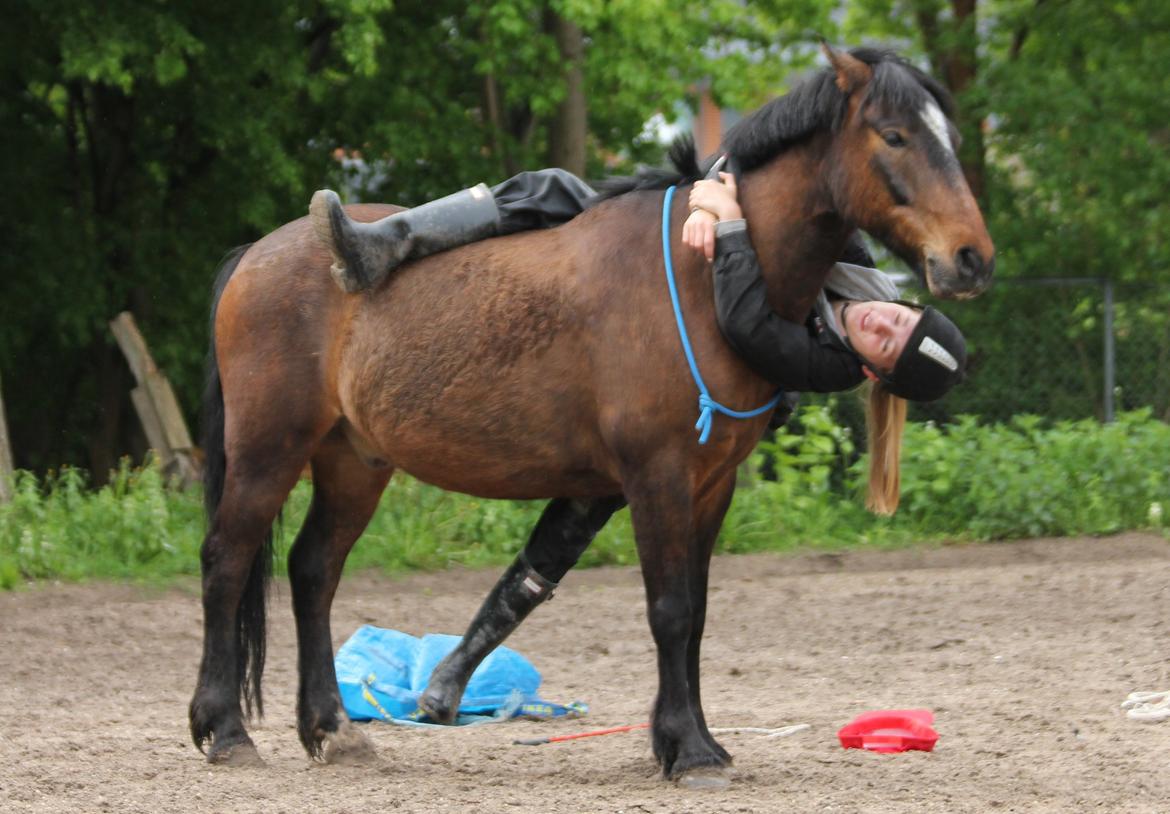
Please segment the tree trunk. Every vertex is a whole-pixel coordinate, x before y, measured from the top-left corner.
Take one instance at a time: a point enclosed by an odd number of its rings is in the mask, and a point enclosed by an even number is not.
[[[97,407],[94,424],[88,435],[89,468],[92,481],[96,486],[104,485],[108,480],[111,470],[115,468],[121,447],[122,406],[128,400],[127,395],[128,388],[123,363],[116,349],[105,342],[102,336],[91,342],[90,351],[96,358],[96,369]]]
[[[11,480],[13,473],[13,463],[4,407],[2,390],[0,393],[0,504],[8,503],[12,499]]]
[[[487,113],[490,152],[501,162],[504,169],[504,175],[509,177],[519,173],[522,169],[517,162],[505,139],[501,138],[501,134],[506,133],[500,101],[499,85],[494,72],[484,75],[483,88],[484,103]]]
[[[977,0],[952,0],[957,37],[955,47],[948,62],[946,80],[953,94],[961,98],[976,80],[978,32],[976,10]],[[984,112],[966,105],[961,123],[963,142],[960,151],[960,160],[972,192],[981,203],[985,205],[985,150],[983,134]]]
[[[964,173],[973,194],[985,207],[985,148],[983,134],[983,111],[970,105],[964,96],[976,81],[978,32],[977,21],[977,0],[950,0],[953,18],[945,24],[951,29],[946,36],[940,30],[941,23],[936,9],[920,0],[916,5],[916,19],[934,72],[959,102],[958,125],[963,139],[959,157]]]
[[[566,96],[559,106],[550,127],[548,154],[548,165],[565,169],[579,176],[585,175],[586,153],[587,112],[583,73],[584,41],[582,31],[577,25],[557,14],[551,9],[546,9],[546,27],[554,36],[565,67]]]

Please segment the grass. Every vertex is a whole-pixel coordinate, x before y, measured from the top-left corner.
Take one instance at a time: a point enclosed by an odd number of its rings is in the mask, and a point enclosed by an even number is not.
[[[911,424],[904,443],[903,503],[895,518],[875,518],[864,511],[858,496],[864,459],[857,460],[849,433],[833,424],[824,408],[809,407],[794,426],[760,446],[741,470],[740,487],[721,531],[719,550],[726,552],[787,551],[804,548],[889,547],[921,542],[1075,534],[1102,534],[1137,528],[1165,529],[1170,508],[1170,427],[1143,413],[1127,414],[1109,426],[1090,421],[1050,424],[1027,416],[1002,425],[984,426],[970,418],[948,428]],[[44,579],[77,580],[94,578],[156,582],[199,572],[199,549],[205,528],[199,491],[168,490],[156,467],[134,468],[124,463],[105,487],[91,488],[84,473],[70,468],[41,478],[18,472],[11,504],[0,507],[0,590]],[[400,474],[392,481],[373,520],[349,558],[346,569],[378,569],[385,572],[440,569],[456,563],[471,567],[502,566],[518,553],[543,508],[543,502],[491,501],[445,492]],[[617,513],[583,557],[582,567],[637,562],[628,510]],[[284,513],[285,539],[278,549],[285,553],[308,508],[312,485],[301,482],[290,497]],[[776,479],[759,474],[771,469]]]

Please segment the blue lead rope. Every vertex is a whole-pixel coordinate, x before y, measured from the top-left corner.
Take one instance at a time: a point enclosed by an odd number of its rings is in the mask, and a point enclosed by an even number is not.
[[[712,399],[699,371],[688,336],[680,304],[673,272],[670,244],[670,207],[676,186],[671,186],[666,191],[663,207],[662,226],[663,244],[666,275],[680,338],[692,375],[699,392],[698,403],[701,414],[694,428],[700,431],[699,444],[705,444],[709,438],[714,412],[719,412],[732,418],[745,419],[754,417],[774,409],[784,394],[780,390],[768,403],[754,410],[743,412],[729,409]]]

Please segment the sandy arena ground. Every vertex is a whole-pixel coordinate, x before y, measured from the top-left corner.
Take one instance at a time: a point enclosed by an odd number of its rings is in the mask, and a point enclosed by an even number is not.
[[[722,736],[738,771],[729,791],[683,790],[658,778],[645,731],[535,747],[512,746],[512,739],[570,733],[643,721],[656,687],[654,657],[637,570],[607,569],[570,574],[552,603],[541,608],[508,643],[529,656],[544,673],[543,695],[552,700],[584,699],[593,710],[584,720],[425,731],[367,724],[383,762],[371,768],[310,764],[294,733],[294,642],[287,587],[280,582],[270,617],[265,720],[250,730],[268,767],[235,769],[208,766],[189,741],[185,714],[200,655],[201,629],[197,584],[163,592],[118,585],[44,586],[0,596],[0,812],[383,812],[387,811],[562,812],[1170,812],[1170,722],[1140,725],[1125,718],[1118,705],[1133,689],[1169,689],[1170,543],[1158,536],[1109,537],[833,555],[722,557],[714,565],[704,660],[704,705],[712,727],[812,724],[811,730],[779,741],[746,734]],[[397,579],[361,576],[344,581],[332,615],[336,646],[363,622],[419,633],[461,631],[497,574],[457,571]],[[941,738],[935,752],[888,755],[841,749],[834,733],[858,712],[889,707],[931,707]]]

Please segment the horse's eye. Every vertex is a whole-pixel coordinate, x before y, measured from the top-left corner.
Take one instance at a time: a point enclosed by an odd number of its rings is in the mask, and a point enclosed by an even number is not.
[[[881,135],[886,144],[892,147],[898,148],[906,146],[906,142],[902,135],[897,130],[886,130],[881,133]]]

